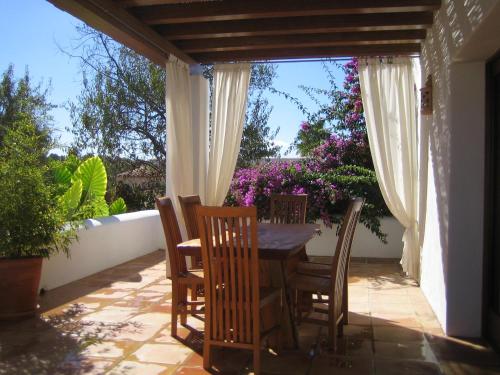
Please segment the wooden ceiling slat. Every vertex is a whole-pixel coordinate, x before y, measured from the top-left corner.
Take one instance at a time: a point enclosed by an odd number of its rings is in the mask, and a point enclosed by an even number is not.
[[[140,6],[164,5],[167,4],[187,4],[197,2],[219,1],[221,0],[113,0],[116,4],[124,8]]]
[[[47,0],[160,65],[172,54],[188,63],[316,58],[346,56],[415,54],[420,52],[420,42],[425,39],[426,31],[433,24],[433,12],[440,7],[442,0]]]
[[[171,53],[188,63],[194,63],[195,61],[167,40],[126,11],[117,6],[112,2],[108,0],[47,0],[57,7],[69,13],[85,22],[89,25],[102,32],[148,58],[157,64],[163,65]]]
[[[319,16],[262,19],[257,22],[253,20],[207,22],[184,24],[158,25],[153,28],[170,40],[228,37],[238,37],[272,35],[280,35],[310,33],[325,33],[343,31],[371,31],[413,29],[424,29],[432,25],[433,17],[432,12],[417,12],[411,13],[366,14],[354,15]]]
[[[246,50],[277,48],[310,47],[329,46],[356,45],[381,44],[389,44],[393,43],[404,44],[417,43],[425,39],[426,35],[426,30],[397,30],[393,31],[358,32],[344,33],[318,34],[283,35],[281,36],[259,36],[253,37],[231,38],[196,39],[188,40],[180,40],[175,43],[180,49],[189,54],[193,53],[206,52]]]
[[[411,55],[420,53],[420,44],[388,44],[386,45],[348,46],[324,47],[299,48],[281,49],[268,49],[244,51],[234,51],[201,53],[196,53],[192,54],[193,58],[202,63],[228,62],[231,61],[249,61],[262,60],[285,59],[320,58],[354,56],[374,56],[397,55]]]
[[[321,0],[232,0],[230,1],[215,1],[149,6],[140,6],[132,8],[131,12],[147,24],[163,24],[223,21],[302,16],[334,15],[403,12],[414,12],[433,11],[439,9],[441,0],[355,0],[343,1]]]

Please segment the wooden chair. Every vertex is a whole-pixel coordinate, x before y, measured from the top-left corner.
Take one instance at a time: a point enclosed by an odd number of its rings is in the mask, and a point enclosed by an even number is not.
[[[307,199],[307,194],[301,194],[297,195],[289,194],[284,195],[280,194],[272,194],[271,196],[270,219],[271,223],[284,224],[304,224],[306,219]]]
[[[254,373],[259,375],[261,366],[260,353],[262,342],[279,327],[279,323],[266,332],[261,332],[261,309],[272,303],[281,310],[280,304],[281,289],[259,288],[259,262],[257,228],[257,212],[255,207],[206,207],[200,206],[197,208],[205,279],[205,300],[206,304],[204,348],[204,368],[210,370],[212,366],[212,346],[230,347],[253,350]],[[281,318],[281,311],[277,315]]]
[[[313,308],[313,312],[328,314],[328,319],[327,323],[329,330],[329,335],[333,350],[337,349],[337,336],[343,335],[343,325],[347,324],[348,314],[348,278],[350,254],[353,237],[359,218],[364,201],[362,198],[356,198],[350,203],[342,224],[336,249],[330,269],[330,276],[302,274],[298,273],[290,279],[290,288],[296,292],[295,295],[300,299],[301,293],[315,293],[319,297],[312,302],[318,303],[327,302],[327,309],[317,308]],[[324,324],[324,320],[308,318],[302,319],[303,312],[300,308],[300,300],[296,303],[298,320],[308,321],[315,323]],[[328,301],[323,300],[321,296],[328,296]]]
[[[190,196],[178,196],[187,232],[188,240],[199,238],[198,222],[196,215],[196,206],[201,205],[201,201],[199,195],[194,195]],[[191,268],[202,268],[202,263],[201,256],[191,256]]]
[[[160,214],[166,240],[168,257],[170,263],[172,286],[171,336],[175,337],[177,333],[178,316],[180,315],[181,325],[187,324],[187,314],[203,313],[195,308],[204,304],[204,302],[194,301],[188,301],[188,296],[187,289],[196,290],[204,285],[203,270],[187,270],[187,266],[185,257],[180,255],[177,249],[177,245],[182,242],[182,238],[171,199],[166,196],[161,198],[155,198],[156,204]]]

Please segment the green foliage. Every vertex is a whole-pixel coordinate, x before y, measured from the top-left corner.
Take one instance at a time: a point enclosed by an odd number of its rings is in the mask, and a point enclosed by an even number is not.
[[[114,201],[109,205],[109,214],[111,215],[115,215],[120,214],[126,212],[127,208],[126,204],[123,198],[120,197]]]
[[[127,211],[127,207],[122,198],[115,200],[109,207],[106,201],[105,196],[107,188],[107,176],[105,167],[101,159],[97,156],[93,156],[78,164],[75,161],[75,157],[69,157],[64,161],[57,161],[52,164],[53,178],[56,184],[56,190],[59,194],[57,199],[67,221],[76,221],[91,218],[103,217],[123,213]]]
[[[53,197],[53,187],[49,182],[47,178],[48,169],[46,159],[48,149],[46,136],[41,134],[32,120],[30,115],[16,113],[16,118],[4,134],[3,145],[0,150],[0,257],[15,258],[35,256],[49,257],[53,252],[62,251],[67,253],[70,242],[74,235],[74,231],[65,223],[65,219]]]
[[[39,140],[41,146],[46,147],[50,144],[49,129],[52,119],[49,113],[55,106],[49,103],[47,99],[49,88],[43,88],[42,84],[34,85],[31,80],[28,70],[26,70],[24,76],[17,80],[14,77],[14,69],[13,65],[9,65],[5,72],[2,74],[0,84],[0,148],[3,144],[3,138],[8,130],[25,121],[26,116],[28,116],[35,130],[36,135],[40,137]]]
[[[129,211],[139,211],[147,209],[155,209],[155,197],[165,194],[165,182],[155,182],[153,181],[148,183],[140,185],[131,185],[118,182],[115,188],[115,195],[120,196],[127,202],[127,207]]]
[[[166,156],[165,117],[165,70],[124,46],[120,45],[105,35],[85,26],[78,29],[82,39],[77,46],[83,74],[83,88],[77,101],[69,104],[72,121],[71,131],[74,136],[76,149],[101,155],[105,161],[122,158],[154,167],[163,175]],[[262,92],[268,89],[276,75],[276,67],[272,64],[254,64],[252,68],[246,122],[239,161],[240,165],[247,165],[264,158],[277,156],[280,148],[272,143],[276,133],[272,133],[267,125],[268,118],[272,109],[262,97]],[[205,66],[205,76],[211,80],[213,75],[213,66]],[[114,180],[114,170],[108,169],[110,180]],[[155,163],[146,162],[154,159]]]
[[[281,147],[274,144],[273,141],[280,130],[278,128],[273,133],[267,123],[272,110],[269,106],[268,100],[262,97],[262,92],[254,99],[249,101],[249,109],[247,112],[246,123],[243,130],[241,143],[237,163],[237,168],[244,167],[248,167],[263,159],[273,158],[279,156],[280,149]]]
[[[325,120],[320,120],[310,123],[306,122],[302,122],[300,128],[292,146],[296,148],[302,157],[310,156],[314,150],[329,138],[331,134],[331,131],[325,127]]]
[[[107,179],[106,170],[102,161],[98,156],[87,158],[84,162],[83,161],[74,173],[72,177],[72,182],[80,180],[82,184],[83,196],[82,195],[83,202],[88,202],[97,197],[104,197],[107,186]]]

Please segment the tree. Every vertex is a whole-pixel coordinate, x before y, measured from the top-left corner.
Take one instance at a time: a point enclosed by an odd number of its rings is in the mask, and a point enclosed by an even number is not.
[[[77,101],[69,104],[73,126],[70,130],[74,136],[74,147],[81,150],[94,151],[107,160],[115,160],[121,157],[126,160],[145,162],[152,159],[164,162],[166,154],[165,147],[165,71],[142,56],[115,42],[111,38],[88,27],[78,27],[82,40],[81,55],[75,56],[80,59],[83,76],[83,89]],[[163,169],[158,162],[150,162],[151,168]]]
[[[279,131],[279,128],[272,132],[268,124],[268,120],[272,110],[267,99],[262,97],[261,91],[254,100],[249,100],[248,110],[246,116],[246,122],[243,130],[239,156],[237,162],[237,168],[248,167],[261,160],[279,156],[281,147],[273,143],[273,141]]]
[[[307,121],[302,123],[295,140],[294,145],[303,156],[312,156],[317,147],[325,146],[325,143],[333,144],[337,143],[339,137],[350,142],[358,151],[354,151],[350,148],[351,156],[356,154],[355,164],[372,169],[373,165],[371,158],[360,90],[357,59],[353,58],[343,65],[323,63],[323,66],[327,75],[330,88],[323,89],[301,86],[307,95],[320,105],[319,110],[310,114],[300,103],[297,99],[293,98],[307,117]],[[344,78],[342,86],[338,86],[332,67],[344,73]],[[317,97],[326,97],[326,102],[321,103]],[[330,138],[333,133],[336,138],[334,143]]]
[[[50,86],[43,87],[41,83],[34,85],[33,84],[27,68],[23,77],[16,80],[14,77],[14,66],[10,64],[2,75],[0,85],[0,146],[2,146],[4,137],[8,130],[17,127],[21,119],[25,121],[26,115],[34,126],[38,136],[42,136],[46,146],[50,143],[49,130],[53,120],[50,111],[57,106],[50,103],[47,98]]]
[[[79,54],[70,56],[80,58],[83,75],[83,85],[82,92],[77,101],[70,104],[72,123],[72,130],[75,140],[75,147],[81,150],[90,150],[98,153],[105,161],[121,159],[142,163],[149,163],[150,167],[163,173],[166,154],[165,149],[166,140],[165,131],[165,70],[103,34],[85,26],[79,28],[81,42],[77,48]],[[251,155],[258,150],[261,157],[277,155],[276,147],[269,142],[267,138],[273,136],[267,126],[267,120],[271,110],[261,96],[262,91],[270,86],[275,75],[275,67],[270,64],[253,65],[249,96],[249,112],[245,142],[242,146],[243,155]],[[212,74],[212,66],[206,66],[205,75],[210,79]]]

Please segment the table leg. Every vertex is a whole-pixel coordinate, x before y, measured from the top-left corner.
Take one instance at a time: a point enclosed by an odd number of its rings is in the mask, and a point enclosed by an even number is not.
[[[288,286],[288,274],[286,261],[272,261],[270,264],[270,273],[272,285],[283,289],[283,307],[281,323],[282,323],[282,338],[283,348],[295,349],[298,348],[298,343],[296,325],[295,326],[292,307],[290,290]]]

